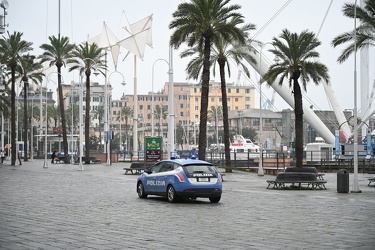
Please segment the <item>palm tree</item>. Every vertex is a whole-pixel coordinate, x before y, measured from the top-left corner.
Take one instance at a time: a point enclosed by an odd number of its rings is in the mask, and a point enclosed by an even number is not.
[[[86,78],[86,95],[85,126],[85,130],[86,156],[90,155],[90,127],[90,78],[92,71],[98,71],[105,76],[106,65],[105,61],[101,59],[102,55],[102,49],[98,47],[96,43],[91,44],[91,45],[86,42],[81,44],[72,52],[73,58],[68,60],[69,63],[74,64],[68,69],[71,71],[78,69],[81,74],[85,74]]]
[[[243,58],[251,62],[256,63],[252,55],[251,50],[244,49],[244,47],[235,41],[227,42],[219,36],[214,42],[210,59],[213,66],[213,74],[215,77],[216,62],[218,63],[219,67],[221,83],[222,101],[222,111],[224,132],[225,160],[225,166],[226,172],[232,172],[230,154],[230,141],[229,128],[228,109],[225,70],[226,65],[229,77],[231,73],[229,65],[229,60],[232,59],[243,71],[249,78],[250,75],[249,70],[242,62]],[[188,76],[194,79],[198,79],[202,69],[203,53],[196,47],[185,51],[181,55],[181,57],[186,57],[195,54],[199,54],[191,61],[190,61],[187,67]],[[255,29],[254,25],[248,24],[243,29],[244,33],[244,37],[247,37],[246,30]]]
[[[75,126],[77,125],[79,116],[78,117],[79,110],[79,106],[76,104],[71,103],[66,111],[67,111],[68,116],[66,120],[69,125],[70,126],[71,126],[70,130],[73,131]]]
[[[10,117],[10,109],[11,105],[10,98],[10,90],[5,79],[6,79],[6,74],[3,74],[0,69],[1,74],[0,77],[3,81],[2,84],[3,84],[5,88],[4,89],[0,95],[0,115],[1,113],[4,117],[4,119],[6,119]]]
[[[48,105],[48,112],[47,110],[48,115],[48,119],[52,119],[54,122],[54,128],[57,128],[58,126],[58,122],[60,118],[59,112],[59,108],[55,106],[50,105],[49,107]]]
[[[352,43],[345,48],[343,52],[339,57],[337,61],[340,63],[344,62],[354,51],[355,49],[359,49],[371,47],[375,46],[375,0],[365,0],[363,8],[354,4],[350,4],[348,3],[344,4],[343,11],[344,15],[350,18],[354,18],[354,14],[356,10],[356,17],[361,21],[359,26],[357,27],[355,31],[353,30],[344,33],[338,36],[333,39],[332,44],[335,47],[345,43]]]
[[[122,115],[125,119],[125,125],[126,135],[126,139],[127,143],[130,143],[129,136],[128,138],[129,133],[128,132],[129,128],[128,124],[129,118],[133,117],[133,110],[132,108],[128,106],[123,106],[125,107],[122,107],[121,111]],[[129,151],[128,144],[127,146],[127,150]]]
[[[159,119],[159,128],[158,135],[162,137],[163,137],[163,130],[162,126],[163,124],[163,120],[165,120],[167,116],[167,107],[165,106],[156,105],[155,107],[154,114],[155,118],[158,119]]]
[[[102,121],[104,117],[105,111],[104,106],[98,106],[98,109],[94,110],[93,114],[93,118],[99,120],[99,136],[100,146],[102,141],[101,131],[101,127]]]
[[[244,16],[236,11],[241,7],[238,5],[227,6],[230,0],[193,0],[189,3],[182,3],[178,5],[178,9],[173,14],[174,20],[170,23],[169,28],[176,29],[171,36],[170,43],[175,49],[179,48],[182,43],[187,43],[188,47],[192,47],[197,46],[204,56],[201,81],[202,86],[199,135],[199,145],[198,158],[204,160],[206,155],[206,140],[207,118],[209,89],[210,73],[210,64],[211,46],[216,37],[221,37],[228,42],[231,39],[238,41],[244,41],[243,32],[237,25],[244,23]]]
[[[23,33],[19,32],[15,32],[11,35],[7,31],[8,38],[3,37],[0,41],[0,63],[6,65],[11,71],[11,133],[11,142],[12,146],[11,151],[11,165],[15,165],[17,155],[16,154],[16,118],[16,95],[15,91],[16,71],[17,65],[19,64],[21,56],[28,52],[32,50],[32,43],[22,40]]]
[[[315,36],[314,32],[303,31],[299,34],[295,33],[291,33],[285,28],[280,36],[280,39],[274,37],[272,43],[275,48],[269,51],[276,55],[280,59],[280,63],[272,64],[267,72],[263,76],[262,82],[267,81],[269,85],[278,80],[278,85],[282,85],[285,78],[289,78],[289,86],[292,90],[294,98],[295,128],[296,137],[295,139],[296,167],[302,167],[303,162],[303,112],[302,95],[301,86],[306,92],[307,83],[311,80],[317,85],[323,80],[328,83],[329,81],[328,68],[323,64],[313,60],[319,58],[319,53],[315,50],[321,43]],[[302,82],[302,87],[299,82],[299,81],[300,77]]]
[[[62,128],[63,132],[63,139],[64,155],[68,156],[68,146],[66,126],[66,122],[64,104],[64,100],[62,88],[61,73],[61,68],[66,65],[67,60],[72,57],[72,52],[76,45],[70,43],[68,37],[58,35],[58,37],[53,36],[49,36],[50,44],[43,44],[39,47],[44,50],[43,54],[40,56],[41,60],[41,63],[49,61],[49,66],[55,65],[57,68],[59,104],[58,105],[60,109],[61,121]],[[68,157],[65,157],[65,163],[70,163],[69,157]]]
[[[44,75],[41,71],[43,67],[39,62],[36,62],[36,57],[32,55],[27,54],[22,57],[21,58],[19,66],[17,68],[18,73],[19,71],[19,76],[24,84],[23,90],[24,98],[24,109],[25,107],[24,116],[24,132],[23,137],[27,139],[24,140],[24,161],[28,161],[28,144],[27,146],[28,138],[27,134],[28,128],[28,112],[27,107],[28,109],[27,101],[29,84],[29,80],[30,80],[36,83],[41,83]]]

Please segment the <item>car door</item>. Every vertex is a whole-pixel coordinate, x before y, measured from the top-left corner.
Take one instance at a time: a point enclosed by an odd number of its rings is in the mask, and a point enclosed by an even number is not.
[[[162,166],[162,162],[159,162],[154,165],[151,170],[151,173],[147,174],[147,175],[145,178],[144,188],[146,193],[150,194],[154,194],[158,193],[158,186],[155,184],[157,184],[156,179],[159,174],[159,171]]]
[[[159,170],[157,174],[156,172],[156,186],[157,192],[161,194],[162,195],[166,193],[167,184],[166,181],[169,175],[170,177],[171,173],[169,172],[173,170],[173,163],[171,162],[162,162]]]

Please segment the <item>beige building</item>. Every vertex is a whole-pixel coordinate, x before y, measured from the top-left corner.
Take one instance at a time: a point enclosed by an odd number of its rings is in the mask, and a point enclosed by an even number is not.
[[[145,136],[151,136],[152,132],[152,127],[154,127],[154,136],[160,136],[167,137],[168,121],[168,108],[169,96],[168,98],[169,83],[165,83],[164,88],[160,91],[137,95],[138,101],[138,137],[141,144]],[[200,118],[201,94],[201,85],[182,82],[174,82],[174,103],[176,120],[176,125],[180,124],[187,130],[193,130],[193,124],[199,122]],[[109,121],[110,129],[120,136],[120,130],[122,135],[119,139],[123,142],[128,140],[125,131],[132,134],[134,117],[128,117],[127,125],[124,117],[121,112],[122,108],[127,106],[133,109],[134,103],[134,94],[123,95],[120,100],[112,100],[112,86],[108,84],[107,89],[110,102]],[[227,97],[229,110],[240,110],[253,108],[255,105],[255,89],[251,86],[241,86],[231,83],[227,83]],[[95,82],[91,86],[91,105],[90,112],[95,112],[100,106],[104,106],[104,92],[105,86]],[[63,96],[66,98],[64,103],[66,108],[72,103],[79,104],[79,95],[80,83],[72,83],[71,85],[63,84]],[[209,103],[209,108],[222,106],[222,100],[221,87],[220,83],[210,82]],[[91,132],[99,137],[99,127],[103,127],[103,121],[99,122],[98,118],[92,118]],[[153,123],[151,113],[161,110],[160,118],[154,116]],[[83,100],[83,109],[85,113],[85,94]],[[220,125],[223,121],[218,121]]]

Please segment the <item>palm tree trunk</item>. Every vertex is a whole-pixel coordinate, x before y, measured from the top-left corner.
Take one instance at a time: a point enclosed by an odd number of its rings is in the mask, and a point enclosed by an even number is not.
[[[224,132],[225,160],[225,172],[230,173],[232,172],[230,154],[230,147],[229,130],[228,111],[227,94],[226,90],[225,71],[225,62],[221,63],[219,63],[220,67],[221,88],[222,96],[223,117]]]
[[[11,86],[11,133],[11,165],[15,165],[16,159],[16,151],[17,147],[16,142],[17,141],[16,134],[16,108],[15,101],[16,103],[15,86],[15,71],[16,65],[13,67],[11,67],[11,76],[12,74],[11,81],[12,81]]]
[[[295,116],[295,149],[296,163],[296,167],[302,167],[303,165],[303,113],[302,98],[302,94],[300,86],[297,79],[293,79],[293,86],[295,106],[294,108]]]
[[[86,157],[89,157],[90,155],[90,112],[90,73],[89,75],[86,71],[86,101],[85,120],[85,153]],[[88,161],[85,163],[89,164],[90,162]]]
[[[101,117],[99,114],[99,135],[100,147],[100,151],[101,149],[102,143],[101,128],[101,118],[100,117]]]
[[[24,136],[23,134],[24,142],[24,161],[28,161],[28,141],[28,136],[27,132],[28,128],[28,116],[27,107],[28,109],[27,102],[27,78],[24,82]]]
[[[210,37],[206,37],[204,48],[204,57],[202,77],[202,84],[201,103],[200,118],[199,133],[199,137],[198,158],[201,160],[205,160],[207,143],[206,141],[207,131],[207,119],[208,105],[209,91],[210,69],[210,57],[211,39]]]
[[[59,101],[60,111],[61,121],[63,136],[63,145],[64,151],[65,163],[69,163],[68,158],[68,149],[67,134],[67,130],[65,113],[64,104],[64,100],[62,88],[61,79],[61,67],[58,67],[58,83]]]

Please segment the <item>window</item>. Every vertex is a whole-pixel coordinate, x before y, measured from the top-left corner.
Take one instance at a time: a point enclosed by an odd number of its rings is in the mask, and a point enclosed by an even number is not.
[[[139,105],[140,110],[143,110],[143,105]]]
[[[245,89],[245,93],[249,94],[250,93],[250,89]]]
[[[236,93],[239,93],[240,92],[238,88],[236,89]]]
[[[180,112],[180,117],[183,117],[184,115],[184,113],[182,112]]]
[[[231,93],[231,89],[229,87],[228,89],[228,93]]]
[[[197,105],[196,107],[195,105],[195,110],[199,110]]]
[[[235,98],[235,102],[238,102],[238,98]]]
[[[245,101],[248,102],[251,100],[250,97],[245,97]]]
[[[181,102],[180,107],[180,108],[184,108],[182,107],[184,106]]]

